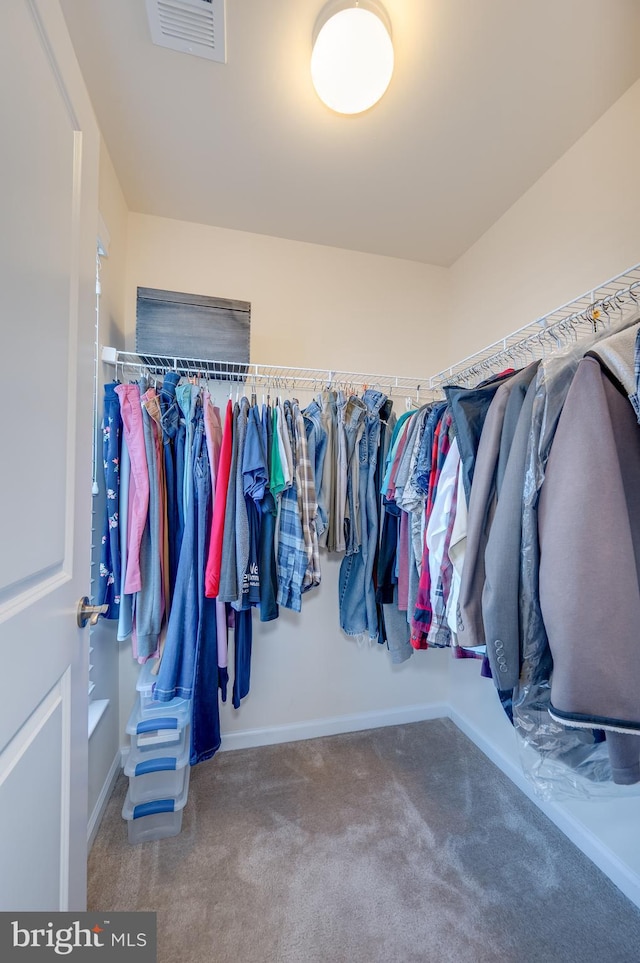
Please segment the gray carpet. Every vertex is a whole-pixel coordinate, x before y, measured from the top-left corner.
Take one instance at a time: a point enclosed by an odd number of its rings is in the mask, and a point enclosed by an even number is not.
[[[277,746],[223,753],[194,769],[180,836],[130,847],[120,812],[128,782],[120,776],[92,851],[89,864],[89,908],[99,910],[157,910],[160,963],[459,963],[636,963],[640,958],[640,913],[449,720],[438,720]]]

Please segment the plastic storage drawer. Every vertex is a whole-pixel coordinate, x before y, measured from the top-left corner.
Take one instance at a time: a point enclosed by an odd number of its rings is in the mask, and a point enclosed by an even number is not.
[[[168,702],[161,702],[154,699],[153,690],[158,677],[151,673],[156,664],[156,660],[150,660],[141,666],[136,686],[139,695],[142,718],[148,718],[154,715],[172,715],[175,710],[182,709],[187,705],[189,701],[181,698],[175,698]]]
[[[181,832],[183,811],[187,799],[188,789],[188,776],[182,792],[178,798],[169,798],[153,800],[138,804],[133,804],[128,791],[122,810],[122,816],[128,823],[128,838],[131,845],[177,835]]]
[[[161,715],[155,715],[143,719],[139,700],[137,700],[129,718],[126,729],[131,738],[132,749],[142,753],[162,748],[170,749],[167,755],[180,754],[186,746],[189,727],[191,702],[184,702],[183,706]]]
[[[131,802],[135,805],[154,800],[180,796],[189,777],[188,754],[188,746],[185,745],[179,754],[171,753],[164,747],[144,752],[134,750],[130,751],[124,771],[129,778],[129,794]]]

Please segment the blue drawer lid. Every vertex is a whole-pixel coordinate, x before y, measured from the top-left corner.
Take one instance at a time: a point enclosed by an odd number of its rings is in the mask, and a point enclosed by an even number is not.
[[[189,784],[188,773],[183,788],[179,796],[175,798],[166,798],[157,800],[153,800],[135,805],[131,801],[129,790],[123,804],[122,815],[125,820],[139,819],[148,816],[165,813],[174,813],[184,808],[187,800]]]
[[[176,800],[172,798],[170,799],[156,800],[136,805],[133,810],[133,819],[141,818],[145,816],[154,815],[160,813],[174,812]]]
[[[191,709],[191,701],[184,701],[181,706],[171,707],[165,703],[166,711],[147,717],[143,714],[139,698],[138,697],[129,717],[126,728],[127,734],[132,735],[164,729],[183,730],[190,723]]]
[[[150,758],[140,762],[136,766],[134,772],[135,777],[161,771],[175,771],[177,767],[177,760],[175,756],[162,757]]]

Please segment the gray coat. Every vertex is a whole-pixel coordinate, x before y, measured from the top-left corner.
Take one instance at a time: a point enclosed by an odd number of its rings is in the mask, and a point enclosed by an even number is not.
[[[520,669],[520,641],[519,604],[522,498],[527,449],[531,427],[531,418],[536,388],[535,378],[530,384],[523,402],[505,471],[499,498],[485,553],[485,583],[482,596],[482,608],[488,656],[495,685],[502,690],[512,689],[518,681]]]
[[[620,783],[640,781],[639,753],[640,709],[640,429],[629,400],[604,373],[595,357],[587,357],[580,363],[563,408],[549,457],[538,509],[540,556],[539,586],[541,607],[553,659],[550,714],[559,722],[572,727],[601,728],[611,732],[613,778]],[[615,733],[628,733],[626,742]]]

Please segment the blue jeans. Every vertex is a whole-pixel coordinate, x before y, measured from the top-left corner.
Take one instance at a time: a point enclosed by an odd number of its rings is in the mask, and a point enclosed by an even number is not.
[[[207,446],[201,442],[193,462],[193,497],[195,501],[196,534],[195,571],[194,575],[197,580],[198,624],[195,649],[190,742],[190,762],[192,766],[213,756],[221,744],[218,691],[216,600],[205,596],[205,572],[212,511],[211,478]],[[203,423],[200,416],[199,424]]]
[[[200,629],[201,608],[199,595],[200,581],[197,564],[199,539],[198,525],[201,521],[197,503],[198,490],[196,488],[188,500],[176,582],[164,649],[154,696],[160,701],[169,701],[176,697],[190,699],[193,694],[196,654]],[[193,480],[193,466],[205,461],[206,473],[200,464],[198,471],[210,477],[203,422],[202,409],[198,408],[196,412],[191,459],[191,476]],[[206,490],[204,481],[201,489]]]
[[[342,561],[339,576],[339,598],[340,624],[344,632],[352,637],[367,634],[371,640],[378,637],[378,618],[373,581],[373,573],[378,533],[378,507],[375,477],[380,431],[379,412],[387,397],[380,392],[368,389],[362,397],[366,407],[365,423],[358,447],[359,528],[361,537],[359,550],[346,554]]]

